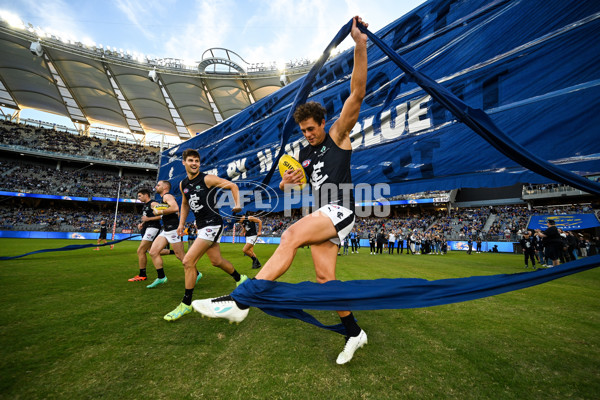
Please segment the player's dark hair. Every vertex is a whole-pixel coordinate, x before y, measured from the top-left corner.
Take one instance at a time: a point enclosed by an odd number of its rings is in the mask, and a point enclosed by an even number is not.
[[[548,222],[548,224],[553,226],[556,225],[555,221],[551,219],[550,219],[546,222]]]
[[[200,159],[200,156],[198,151],[194,149],[186,149],[182,154],[182,160],[186,160],[189,157],[195,157],[199,159]]]
[[[302,122],[312,117],[316,123],[320,124],[325,118],[326,110],[320,103],[314,102],[310,102],[303,104],[299,105],[296,109],[293,116],[296,123]]]
[[[148,189],[144,188],[137,191],[139,192],[136,193],[146,195],[151,197],[151,191]]]

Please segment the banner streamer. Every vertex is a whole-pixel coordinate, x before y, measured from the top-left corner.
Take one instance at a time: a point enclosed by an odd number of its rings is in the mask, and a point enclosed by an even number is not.
[[[295,284],[262,280],[249,280],[232,292],[232,297],[240,303],[259,308],[267,314],[283,318],[295,318],[322,328],[345,334],[343,325],[323,325],[316,318],[302,310],[372,310],[422,308],[468,301],[496,295],[534,286],[600,266],[600,254],[550,268],[520,273],[470,277],[429,281],[424,279],[410,278],[343,281],[332,281],[321,284],[313,282],[303,282]]]

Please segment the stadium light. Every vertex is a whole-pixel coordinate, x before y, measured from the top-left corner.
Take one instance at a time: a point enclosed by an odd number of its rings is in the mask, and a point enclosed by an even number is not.
[[[43,54],[43,49],[41,43],[38,41],[31,43],[30,48],[31,53],[39,57],[41,57]]]
[[[284,73],[282,73],[282,75],[280,77],[280,83],[282,87],[283,87],[289,84],[290,82],[290,80],[288,76]]]
[[[156,68],[153,68],[155,69],[149,71],[148,75],[148,79],[149,79],[155,83],[159,82],[158,81],[158,78],[156,70]]]

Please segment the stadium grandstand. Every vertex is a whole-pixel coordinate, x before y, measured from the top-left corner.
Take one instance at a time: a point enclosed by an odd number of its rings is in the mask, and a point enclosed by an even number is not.
[[[136,232],[140,207],[135,198],[137,189],[154,187],[163,155],[169,147],[200,135],[258,102],[261,107],[270,103],[269,95],[303,77],[315,63],[306,59],[290,61],[282,68],[273,63],[248,63],[232,50],[217,48],[206,50],[200,61],[191,65],[179,59],[158,59],[105,46],[65,40],[28,24],[15,24],[0,18],[0,53],[6,55],[0,67],[0,96],[3,118],[0,122],[0,185],[2,208],[2,231],[7,232],[62,232],[64,237],[91,238],[100,221],[115,218],[116,232],[127,234]],[[405,240],[415,233],[424,241],[436,237],[455,243],[451,249],[462,249],[465,240],[480,238],[491,244],[504,242],[501,251],[518,251],[516,245],[533,215],[598,215],[598,203],[592,195],[563,183],[531,184],[527,183],[494,188],[437,190],[391,195],[384,199],[390,204],[390,215],[384,218],[372,216],[359,219],[357,226],[363,245],[368,246],[368,233],[382,228]],[[21,120],[19,111],[25,107],[69,117],[76,129],[35,120]],[[274,211],[265,217],[265,236],[278,237],[294,219]],[[593,247],[598,243],[598,228],[593,223],[580,231]],[[225,240],[235,240],[234,226],[230,223]],[[159,134],[160,140],[147,141],[148,134]],[[114,215],[116,201],[121,202],[118,214]],[[597,181],[600,175],[592,173],[588,178]]]
[[[6,110],[15,110],[4,117],[12,121],[19,121],[19,111],[24,108],[31,108],[67,117],[77,126],[81,134],[88,135],[92,125],[110,125],[143,142],[149,133],[159,133],[162,137],[161,142],[175,143],[199,134],[301,77],[310,69],[313,63],[305,59],[290,61],[279,67],[276,62],[262,63],[249,63],[232,50],[221,48],[207,49],[200,60],[192,65],[183,60],[171,58],[155,58],[99,44],[74,42],[46,32],[34,25],[0,19],[0,54],[4,55],[0,70],[0,105]]]

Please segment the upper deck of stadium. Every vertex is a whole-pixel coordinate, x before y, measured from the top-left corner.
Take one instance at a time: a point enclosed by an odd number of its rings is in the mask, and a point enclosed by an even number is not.
[[[199,134],[304,75],[313,64],[307,60],[291,61],[281,68],[274,63],[248,63],[234,51],[223,48],[206,49],[199,61],[190,64],[175,58],[153,58],[114,47],[68,40],[48,33],[30,24],[0,19],[0,93],[0,106],[18,111],[26,107],[67,117],[82,131],[87,131],[94,124],[110,125],[137,134],[157,133],[174,136],[182,141]]]

